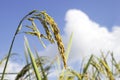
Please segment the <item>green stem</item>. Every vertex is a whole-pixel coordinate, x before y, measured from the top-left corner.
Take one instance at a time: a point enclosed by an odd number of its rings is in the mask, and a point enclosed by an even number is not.
[[[45,72],[44,67],[43,69],[42,63],[39,56],[37,51],[35,49],[36,54],[40,64],[40,68],[43,76],[43,80],[48,80],[46,75]]]
[[[91,61],[93,59],[93,55],[92,54],[86,65],[84,69],[83,70],[83,75],[86,74],[87,71]],[[81,80],[83,80],[84,76],[83,77],[82,75]]]
[[[26,17],[30,15],[35,12],[37,11],[35,10],[32,11],[22,18],[22,19],[19,24],[15,33],[13,37],[13,39],[10,46],[7,59],[4,67],[3,73],[1,79],[2,80],[4,80],[4,77],[7,66],[11,53],[12,49],[16,36],[20,30],[21,26],[22,23],[25,18],[28,18]]]

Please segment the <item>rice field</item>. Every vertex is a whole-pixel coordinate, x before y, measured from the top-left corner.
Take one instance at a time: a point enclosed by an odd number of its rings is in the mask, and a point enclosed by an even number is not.
[[[46,39],[47,40],[52,44],[56,44],[59,52],[58,53],[59,56],[57,56],[52,60],[50,61],[46,58],[48,57],[39,56],[39,54],[37,50],[33,53],[32,49],[30,47],[28,39],[25,35],[24,37],[24,46],[25,52],[24,52],[27,64],[17,73],[16,74],[15,80],[49,80],[48,76],[49,76],[51,70],[55,70],[59,72],[57,78],[57,80],[119,80],[120,78],[120,61],[117,61],[114,57],[113,53],[111,52],[107,52],[109,53],[105,55],[105,54],[101,52],[101,56],[97,57],[99,56],[92,55],[88,57],[90,58],[86,61],[83,60],[83,61],[79,67],[81,71],[77,71],[69,67],[67,63],[69,62],[69,55],[72,43],[72,38],[73,34],[72,32],[68,43],[67,49],[65,50],[63,42],[61,37],[59,28],[57,24],[52,17],[45,12],[46,11],[41,11],[33,10],[23,17],[18,25],[17,29],[15,33],[8,52],[8,55],[4,57],[4,58],[0,60],[0,64],[1,66],[2,62],[5,62],[4,68],[2,74],[1,72],[0,79],[3,80],[8,80],[10,79],[6,79],[6,68],[7,70],[9,60],[12,54],[12,47],[13,49],[15,39],[19,33],[21,33],[21,30],[23,31],[22,33],[25,34],[35,36],[37,37],[43,47],[46,48],[46,46],[42,40],[42,38]],[[37,26],[35,22],[37,19],[44,29],[45,33],[46,34],[41,33]],[[22,24],[24,21],[28,21],[32,24],[31,25],[27,25],[27,23],[24,27]],[[21,29],[25,29],[24,28],[28,29],[28,31],[25,31]]]

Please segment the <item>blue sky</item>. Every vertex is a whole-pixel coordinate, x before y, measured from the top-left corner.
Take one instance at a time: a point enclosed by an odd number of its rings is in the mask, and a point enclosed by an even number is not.
[[[110,30],[113,25],[118,25],[120,24],[119,19],[120,21],[120,10],[119,5],[120,1],[118,0],[98,0],[100,1],[93,0],[89,1],[85,0],[78,0],[74,1],[74,0],[69,1],[61,0],[58,1],[54,0],[46,1],[44,0],[40,1],[36,0],[38,1],[33,0],[29,1],[28,0],[22,1],[24,0],[20,1],[12,0],[13,1],[7,0],[1,0],[0,7],[1,14],[0,17],[1,28],[0,31],[0,38],[1,36],[0,42],[3,44],[0,47],[0,52],[4,52],[4,51],[8,50],[9,45],[11,41],[13,34],[14,33],[17,26],[19,22],[19,21],[25,14],[34,9],[42,10],[46,10],[50,15],[54,17],[55,21],[57,22],[60,27],[63,27],[65,22],[64,20],[65,14],[68,9],[72,9],[75,8],[79,9],[83,11],[87,14],[88,14],[91,19],[99,23],[99,24],[107,26]]]
[[[70,9],[79,9],[86,13],[92,20],[100,24],[101,25],[107,26],[107,29],[108,27],[110,31],[113,25],[120,25],[120,10],[119,5],[120,1],[118,0],[97,0],[99,1],[93,0],[89,1],[85,0],[75,0],[77,1],[71,0],[70,1],[64,0],[51,0],[47,1],[43,0],[40,1],[36,0],[24,0],[26,1],[20,0],[22,1],[14,0],[1,0],[0,5],[0,27],[1,25],[0,34],[0,39],[1,44],[0,47],[0,53],[7,53],[8,49],[12,39],[12,37],[20,20],[25,14],[34,9],[40,10],[46,10],[55,20],[58,24],[62,32],[62,28],[63,28],[65,23],[64,19],[66,11]]]
[[[40,11],[44,10],[48,11],[46,12],[53,17],[57,23],[60,29],[62,34],[66,33],[63,30],[66,24],[65,17],[67,11],[71,9],[76,9],[80,10],[86,14],[91,20],[91,21],[95,22],[100,25],[103,26],[111,32],[114,25],[115,26],[120,26],[120,0],[84,0],[48,0],[49,1],[43,0],[19,0],[1,0],[0,5],[0,41],[1,45],[0,46],[0,59],[8,52],[11,41],[18,24],[21,18],[30,11],[34,9],[40,10]],[[15,44],[13,50],[13,52],[23,53],[23,35],[18,35],[18,36],[16,39]],[[70,16],[71,18],[74,16]]]

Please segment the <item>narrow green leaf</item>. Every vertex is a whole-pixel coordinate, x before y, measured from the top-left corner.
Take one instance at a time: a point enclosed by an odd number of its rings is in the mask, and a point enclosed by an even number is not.
[[[36,55],[38,59],[40,66],[40,67],[42,74],[44,80],[47,80],[47,75],[46,77],[45,71],[43,67],[42,63],[38,54],[37,50],[35,50]]]
[[[89,67],[91,61],[93,57],[93,55],[91,55],[90,60],[89,58],[88,62],[83,70],[83,74],[87,74],[86,73]],[[82,78],[83,80],[83,75]]]
[[[25,41],[25,43],[28,53],[30,57],[31,62],[35,73],[37,80],[41,80],[41,76],[38,70],[34,57],[32,52],[29,46],[29,45],[28,41],[26,37],[24,37]]]
[[[66,60],[67,62],[68,58],[71,48],[72,44],[73,33],[72,33],[69,40],[66,52],[65,51],[66,56]]]

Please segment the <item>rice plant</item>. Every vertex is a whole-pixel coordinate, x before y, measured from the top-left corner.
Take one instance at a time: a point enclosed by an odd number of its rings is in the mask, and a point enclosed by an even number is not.
[[[4,61],[5,63],[4,68],[2,74],[1,72],[0,78],[1,80],[5,80],[6,79],[5,75],[7,74],[6,71],[10,57],[12,56],[12,50],[16,36],[17,35],[20,33],[22,33],[26,35],[26,36],[31,35],[37,37],[43,47],[46,48],[46,45],[42,39],[46,39],[48,41],[52,44],[56,44],[58,48],[59,54],[56,54],[56,57],[53,59],[48,58],[48,56],[39,56],[38,50],[37,49],[33,49],[36,51],[34,53],[30,47],[29,42],[27,37],[24,37],[24,53],[26,60],[26,65],[17,73],[16,74],[15,80],[49,80],[49,74],[53,72],[50,71],[56,71],[57,79],[58,80],[118,80],[118,79],[120,76],[120,62],[116,60],[112,52],[108,52],[108,53],[106,56],[102,51],[100,57],[93,55],[90,56],[89,59],[84,62],[79,66],[81,70],[82,71],[77,71],[68,66],[69,59],[69,55],[72,44],[72,37],[74,33],[71,34],[68,44],[67,49],[64,48],[64,45],[61,37],[59,28],[57,24],[51,16],[49,15],[44,11],[33,10],[23,17],[18,26],[12,40],[8,53],[8,55],[4,58],[0,60],[0,66]],[[40,31],[37,24],[36,23],[36,19],[41,24],[45,32],[44,34],[41,32]],[[24,21],[28,21],[32,24],[30,25],[26,24],[24,27],[22,24]],[[26,28],[25,30],[23,29]],[[58,56],[59,55],[61,56]]]

